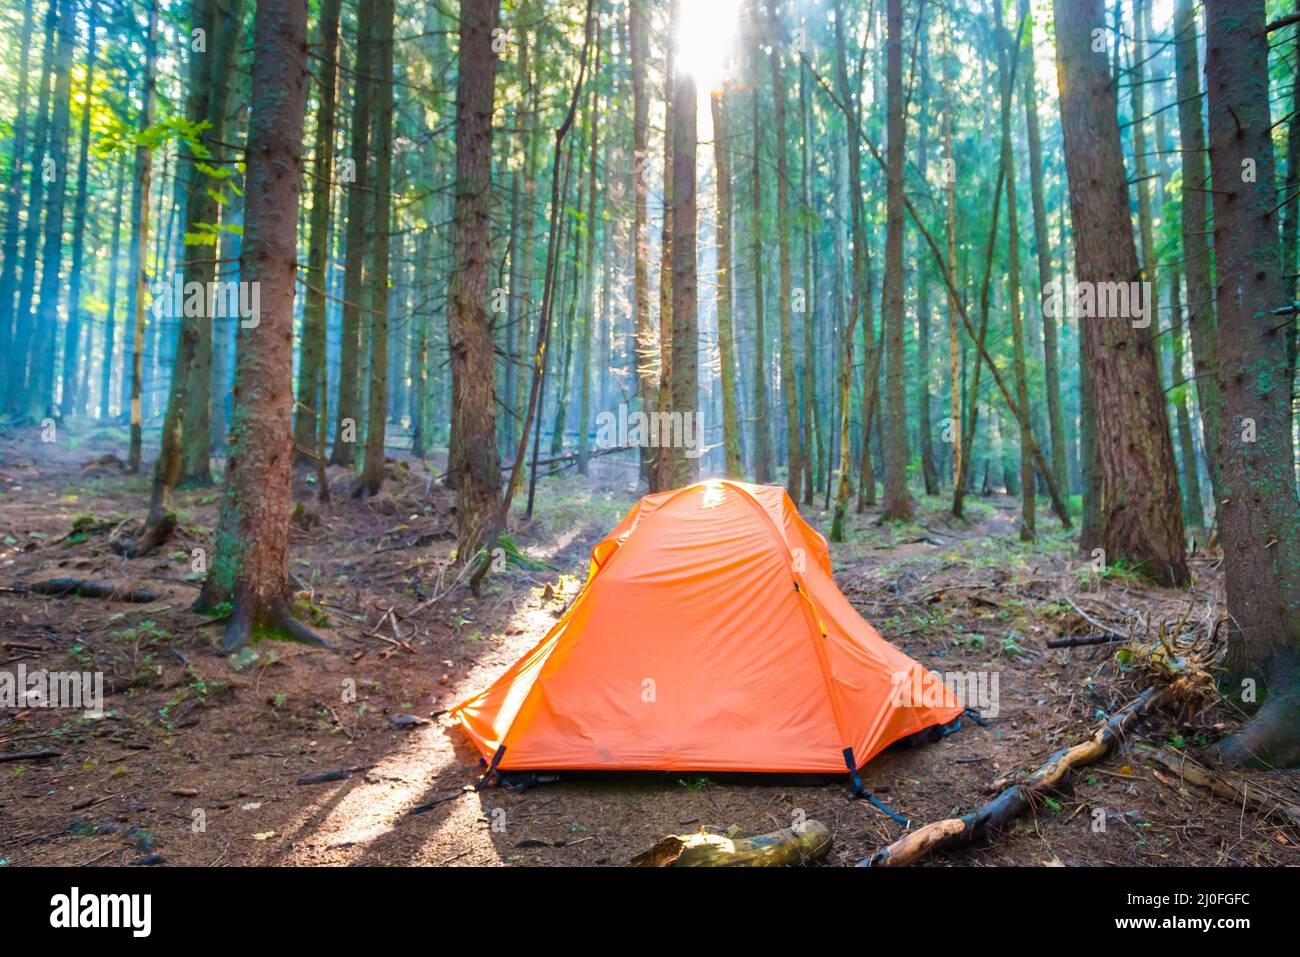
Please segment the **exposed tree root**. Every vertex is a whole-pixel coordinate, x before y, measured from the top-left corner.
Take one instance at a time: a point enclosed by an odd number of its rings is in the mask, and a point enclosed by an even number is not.
[[[235,599],[223,636],[222,653],[229,655],[245,647],[250,643],[255,632],[260,636],[287,638],[310,646],[337,651],[335,646],[295,618],[288,603],[282,600],[261,603],[251,596]]]
[[[1291,768],[1300,766],[1300,737],[1296,730],[1300,725],[1300,689],[1292,689],[1271,693],[1255,716],[1216,746],[1217,757],[1226,765],[1244,767]]]
[[[349,493],[350,499],[367,499],[377,494],[382,487],[384,478],[382,475],[376,479],[369,478],[364,473],[354,484]]]
[[[1103,757],[1140,717],[1165,703],[1170,695],[1168,689],[1152,686],[1131,703],[1113,715],[1086,741],[1055,753],[1025,781],[1011,786],[989,802],[961,817],[934,822],[906,835],[861,862],[858,866],[904,866],[913,863],[939,847],[968,843],[979,835],[1003,825],[1030,807],[1036,797],[1060,784],[1073,769],[1091,764]]]
[[[743,839],[705,833],[686,835],[671,835],[659,841],[648,851],[631,859],[632,867],[669,867],[788,866],[808,863],[825,855],[831,847],[831,836],[828,828],[817,820],[807,820],[797,828],[784,828],[770,833]]]
[[[159,514],[151,514],[147,521],[146,526],[139,540],[133,545],[128,546],[125,552],[130,557],[140,557],[148,554],[168,540],[176,527],[176,514],[170,511],[166,511]]]

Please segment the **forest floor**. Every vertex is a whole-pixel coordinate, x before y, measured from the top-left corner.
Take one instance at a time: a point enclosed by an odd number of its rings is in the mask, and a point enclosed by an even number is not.
[[[452,704],[488,683],[543,636],[585,581],[589,549],[636,500],[630,474],[604,458],[588,480],[565,474],[539,483],[537,517],[514,530],[514,539],[539,569],[507,568],[476,601],[462,589],[445,596],[440,572],[454,543],[448,494],[422,464],[397,455],[383,491],[366,502],[348,499],[349,472],[331,469],[333,504],[318,505],[309,479],[296,490],[308,513],[294,530],[291,558],[304,612],[340,652],[264,641],[237,672],[217,651],[221,626],[188,610],[198,590],[190,550],[211,545],[220,495],[215,487],[179,493],[177,536],[151,556],[127,560],[109,542],[137,531],[148,500],[148,479],[127,474],[108,456],[124,453],[123,429],[86,425],[44,445],[37,434],[0,433],[0,669],[102,670],[106,674],[103,717],[56,709],[0,710],[0,756],[53,749],[59,757],[0,762],[0,864],[376,865],[621,865],[668,834],[736,825],[746,836],[787,826],[799,811],[827,823],[835,840],[827,864],[852,864],[899,836],[899,825],[865,802],[852,800],[846,778],[766,783],[715,775],[588,775],[523,790],[469,788],[481,773],[479,756],[445,714]],[[835,578],[850,600],[887,638],[935,671],[996,673],[1000,695],[985,728],[970,723],[928,747],[884,752],[864,767],[864,785],[916,825],[970,810],[1058,749],[1088,737],[1105,717],[1132,699],[1143,680],[1113,645],[1048,649],[1046,639],[1111,629],[1148,637],[1178,628],[1209,632],[1221,612],[1221,577],[1213,556],[1195,557],[1196,583],[1190,591],[1161,590],[1119,570],[1088,569],[1057,522],[1043,515],[1037,543],[1019,542],[1017,502],[974,497],[965,523],[953,521],[941,499],[922,499],[915,525],[882,526],[874,509],[853,516],[848,542],[831,546]],[[1181,723],[1153,716],[1106,758],[998,835],[930,859],[939,865],[1300,864],[1300,832],[1180,782],[1143,759],[1144,748],[1203,746],[1233,721],[1215,709]],[[71,576],[154,591],[156,602],[135,604],[22,593],[33,581]],[[1247,776],[1249,787],[1300,805],[1298,776],[1258,771]],[[815,528],[830,526],[819,506],[801,507]]]

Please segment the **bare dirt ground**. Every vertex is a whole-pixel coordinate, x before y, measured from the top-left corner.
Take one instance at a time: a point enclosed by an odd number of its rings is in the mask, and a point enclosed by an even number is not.
[[[899,826],[865,802],[852,800],[846,780],[766,783],[715,776],[594,775],[519,790],[470,788],[481,772],[478,756],[446,718],[447,708],[494,678],[541,637],[582,588],[589,548],[636,499],[627,474],[605,460],[588,480],[566,474],[540,482],[537,517],[514,530],[514,539],[539,569],[507,568],[476,601],[461,589],[447,594],[452,500],[421,463],[398,458],[382,493],[367,501],[350,500],[346,471],[331,472],[333,504],[319,505],[305,477],[298,492],[306,510],[294,532],[292,559],[302,611],[340,650],[336,653],[265,641],[239,672],[216,652],[221,626],[188,610],[197,590],[192,549],[209,548],[217,518],[217,488],[181,492],[177,536],[148,558],[124,559],[109,544],[138,530],[149,482],[100,457],[124,453],[121,429],[83,427],[44,445],[36,431],[0,436],[0,666],[105,672],[105,716],[56,709],[0,710],[0,756],[54,750],[58,757],[0,761],[0,864],[379,865],[621,865],[667,834],[735,826],[748,835],[786,826],[801,812],[830,826],[835,844],[825,864],[853,864],[901,834]],[[1221,608],[1221,578],[1211,557],[1196,558],[1197,584],[1186,593],[1158,589],[1118,570],[1090,571],[1051,518],[1041,518],[1039,542],[1020,544],[1013,501],[976,498],[964,525],[951,520],[939,500],[924,500],[915,526],[878,526],[874,509],[853,517],[849,542],[831,547],[837,583],[886,637],[938,672],[987,671],[1000,682],[996,715],[922,748],[886,752],[864,768],[865,786],[916,824],[968,811],[1060,748],[1080,740],[1137,693],[1143,675],[1109,645],[1051,650],[1046,639],[1109,628],[1143,637],[1212,630]],[[1300,865],[1299,832],[1164,774],[1142,757],[1148,747],[1197,749],[1235,719],[1216,708],[1197,717],[1151,719],[1114,753],[996,837],[931,859],[937,865]],[[151,590],[158,600],[141,604],[29,594],[27,585],[61,576]],[[1260,771],[1244,778],[1251,788],[1300,805],[1296,775]],[[820,501],[802,510],[815,527],[830,526]]]

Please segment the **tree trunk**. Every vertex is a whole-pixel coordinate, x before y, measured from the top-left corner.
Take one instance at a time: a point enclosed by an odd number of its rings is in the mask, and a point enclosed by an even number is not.
[[[375,3],[361,3],[358,7],[352,118],[350,164],[342,164],[352,175],[347,191],[347,217],[339,371],[335,406],[336,424],[330,463],[350,467],[355,462],[358,421],[360,417],[360,362],[363,355],[362,320],[366,240],[372,199],[369,181],[369,137],[371,122],[371,89],[376,58],[373,37],[373,19],[377,12]]]
[[[595,247],[598,230],[597,202],[599,104],[598,91],[593,87],[589,106],[590,135],[588,153],[588,204],[586,214],[586,240],[583,275],[582,320],[578,360],[580,380],[579,393],[577,472],[585,477],[588,473],[589,434],[591,415],[591,346],[593,334],[599,320],[595,297]],[[595,50],[595,61],[600,62],[601,42],[598,38]]]
[[[192,362],[192,381],[184,392],[185,407],[181,446],[180,482],[191,487],[212,484],[210,464],[213,447],[212,387],[215,317],[205,315],[196,326]],[[209,126],[203,137],[208,152],[215,156],[225,156],[231,151],[225,145],[227,108],[231,85],[231,70],[235,52],[240,43],[244,0],[214,0],[214,18],[209,43],[215,45],[215,52],[208,57],[206,83],[206,115]],[[197,222],[207,223],[214,227],[230,216],[230,207],[217,202],[213,194],[219,190],[220,183],[207,182],[214,190],[201,189],[187,201],[187,222],[191,225]],[[193,272],[197,282],[214,282],[219,274],[218,263],[197,254]],[[220,240],[213,239],[211,259],[219,259]],[[225,166],[235,176],[234,165]]]
[[[137,546],[137,553],[148,551],[160,543],[175,522],[174,516],[168,516],[172,492],[181,478],[182,458],[182,439],[187,427],[188,391],[199,385],[195,364],[201,325],[207,323],[210,335],[212,297],[204,293],[202,307],[194,313],[186,307],[178,318],[179,330],[161,439],[161,446],[154,470],[150,507],[143,534]],[[203,248],[208,237],[200,230],[216,207],[207,198],[208,182],[200,167],[207,151],[201,144],[191,144],[183,148],[184,173],[178,176],[178,198],[184,200],[186,233],[199,241],[187,245],[188,254],[181,270],[183,290],[188,293],[190,282],[207,283],[213,271],[196,261],[208,255]],[[187,119],[196,126],[208,118],[209,86],[212,76],[208,50],[196,50],[191,46],[188,57],[188,86]],[[202,31],[202,36],[215,38],[216,9],[213,0],[190,0],[190,31]],[[214,259],[217,246],[217,233],[210,234]],[[208,437],[205,431],[203,437],[205,449]]]
[[[85,398],[81,394],[78,361],[82,355],[89,366],[91,334],[87,329],[87,344],[82,345],[82,294],[88,190],[88,169],[91,109],[89,95],[83,107],[79,137],[77,186],[75,196],[72,235],[73,244],[69,277],[69,288],[61,380],[60,412],[65,419],[81,410]],[[88,36],[84,88],[89,92],[94,86],[98,32],[98,1],[92,0],[88,12]]]
[[[674,122],[672,114],[675,104],[675,55],[677,40],[674,31],[679,18],[680,0],[669,0],[666,36],[664,41],[665,57],[664,80],[665,128],[663,142],[663,210],[661,231],[658,340],[659,363],[657,411],[670,414],[672,407],[672,331],[673,322],[672,277],[672,204],[674,196],[673,178],[674,168],[672,153]],[[652,492],[672,488],[673,454],[671,449],[666,449],[661,436],[659,447],[653,451],[655,482]]]
[[[1031,541],[1035,538],[1035,491],[1030,408],[1029,404],[1025,341],[1021,312],[1019,238],[1015,164],[1010,134],[1014,88],[1011,65],[1020,54],[1020,37],[1013,39],[1006,28],[999,3],[999,67],[1003,77],[1002,87],[1001,161],[1004,172],[1008,230],[1007,255],[1008,290],[1017,399],[1022,414],[1019,418],[1019,448],[1020,454],[1019,481],[1022,511],[1020,527],[1020,540]],[[1027,71],[1032,72],[1031,62]]]
[[[369,311],[370,349],[368,403],[364,468],[353,494],[376,495],[384,480],[386,424],[388,405],[389,323],[389,250],[391,211],[393,136],[393,68],[394,0],[374,0],[374,57],[372,65],[377,78],[372,84],[376,107],[374,148],[376,159],[374,186],[369,213],[371,234],[367,244],[370,258],[365,270],[365,281],[370,290],[365,303]]]
[[[886,403],[888,419],[884,451],[885,476],[884,517],[894,521],[911,521],[913,514],[906,474],[909,457],[906,418],[903,324],[904,320],[903,245],[904,192],[903,171],[905,139],[905,119],[903,111],[902,42],[903,25],[901,0],[887,0],[888,154],[887,199],[885,345],[888,363],[886,374]]]
[[[230,445],[215,555],[195,609],[211,612],[228,603],[230,610],[222,648],[229,652],[244,645],[254,633],[321,642],[293,617],[288,562],[292,493],[292,331],[296,260],[295,231],[302,176],[302,139],[308,75],[306,5],[299,0],[257,0],[254,31],[253,96],[248,135],[244,240],[240,279],[261,284],[261,317],[257,326],[240,325]]]
[[[751,266],[754,295],[754,342],[755,350],[753,374],[754,464],[754,481],[764,485],[772,479],[771,442],[768,419],[768,378],[764,313],[762,226],[761,92],[759,55],[756,49],[750,54],[749,75],[752,86],[752,136],[751,157],[752,229]],[[759,11],[758,0],[753,0],[756,22]]]
[[[1287,164],[1283,198],[1282,227],[1282,263],[1284,275],[1287,279],[1287,294],[1294,302],[1300,282],[1300,265],[1297,261],[1297,238],[1300,215],[1300,31],[1293,31],[1291,113],[1287,128]],[[1293,319],[1287,330],[1287,351],[1288,365],[1294,377],[1297,367],[1297,344],[1300,333],[1300,319]],[[1297,0],[1297,12],[1300,13],[1300,0]]]
[[[14,296],[17,277],[19,218],[22,205],[22,182],[29,124],[27,115],[30,49],[36,6],[33,2],[23,5],[23,22],[21,34],[16,113],[13,125],[14,137],[11,149],[9,176],[5,191],[6,209],[3,239],[3,261],[0,265],[0,354],[10,356],[14,354],[15,322],[16,318]],[[0,367],[0,398],[7,396],[8,382],[13,375],[21,377],[22,371],[7,363]]]
[[[1203,446],[1207,451],[1207,466],[1216,503],[1223,499],[1217,454],[1222,402],[1218,382],[1218,336],[1211,272],[1207,187],[1209,180],[1206,164],[1206,144],[1202,113],[1197,26],[1192,0],[1175,0],[1174,25],[1179,126],[1182,152],[1181,231],[1187,288],[1188,321],[1198,402],[1200,408]]]
[[[633,167],[634,216],[633,227],[634,266],[633,275],[634,293],[633,300],[636,349],[636,375],[642,412],[649,416],[657,408],[657,349],[651,309],[648,270],[648,202],[649,180],[648,126],[649,100],[646,88],[646,68],[649,55],[649,31],[646,6],[649,0],[629,0],[629,28],[634,108],[633,125]],[[648,443],[643,442],[640,449],[641,472],[651,491],[656,487],[652,471],[653,458]]]
[[[149,204],[151,181],[151,149],[142,143],[136,146],[132,206],[132,235],[130,252],[132,292],[132,346],[129,354],[129,364],[124,364],[123,376],[126,380],[129,365],[129,406],[130,438],[128,468],[133,474],[140,470],[142,438],[142,402],[143,353],[145,334],[145,298],[147,279],[146,259],[149,234]],[[153,124],[157,61],[159,0],[151,0],[146,45],[146,59],[139,130],[143,132]]]
[[[803,432],[804,450],[804,504],[812,505],[822,463],[822,433],[820,409],[817,397],[818,385],[815,319],[818,304],[816,258],[814,250],[811,187],[810,147],[812,118],[806,81],[807,65],[800,62],[799,94],[801,111],[801,186],[803,255],[804,311],[803,334],[804,354],[802,376],[804,399]]]
[[[851,486],[850,402],[852,367],[852,341],[859,319],[865,313],[862,298],[866,289],[867,256],[866,237],[863,219],[860,170],[861,156],[858,98],[850,94],[846,62],[844,34],[847,28],[844,19],[842,0],[835,0],[835,17],[836,71],[840,102],[846,115],[850,213],[852,249],[848,319],[842,327],[839,379],[837,401],[838,414],[839,474],[830,538],[834,542],[843,542],[845,538],[845,521]],[[869,423],[863,422],[864,441],[868,436]]]
[[[448,334],[452,373],[452,427],[457,440],[449,464],[457,489],[458,561],[469,562],[492,523],[499,504],[500,470],[495,435],[496,390],[491,322],[487,309],[487,272],[490,259],[490,226],[492,118],[496,56],[492,49],[492,32],[498,21],[500,0],[470,0],[462,6],[460,22],[460,59],[456,119],[456,208],[453,221],[454,269],[449,289]]]
[[[54,388],[55,344],[58,336],[60,294],[63,287],[61,278],[63,219],[67,192],[71,94],[71,74],[76,35],[74,0],[60,0],[58,17],[50,143],[47,155],[53,160],[53,177],[46,199],[39,308],[36,319],[36,336],[31,353],[33,359],[28,382],[28,407],[35,416],[42,417],[54,411]],[[38,169],[33,175],[43,175]]]
[[[781,344],[780,367],[786,424],[787,472],[786,489],[792,500],[798,502],[801,477],[804,466],[798,404],[797,381],[794,370],[793,341],[791,322],[791,303],[792,289],[789,234],[790,230],[788,151],[786,123],[786,97],[781,50],[782,43],[777,12],[776,0],[768,0],[770,64],[774,106],[773,120],[776,130],[776,221],[779,268],[779,325]]]
[[[1098,454],[1097,421],[1095,395],[1082,324],[1085,320],[1079,319],[1080,324],[1077,334],[1077,355],[1080,389],[1080,465],[1082,484],[1082,511],[1079,542],[1081,552],[1090,555],[1103,545],[1104,524],[1101,513],[1102,486]]]
[[[1190,394],[1184,375],[1184,322],[1179,269],[1175,265],[1170,271],[1169,283],[1172,316],[1170,333],[1173,379],[1172,390],[1179,449],[1182,458],[1183,494],[1185,520],[1191,529],[1204,529],[1204,515],[1198,473],[1197,460],[1192,435],[1189,407]]]
[[[1206,62],[1219,332],[1218,381],[1225,415],[1217,449],[1222,485],[1219,520],[1223,541],[1228,611],[1225,692],[1248,707],[1260,700],[1263,707],[1249,724],[1221,744],[1222,755],[1234,762],[1257,761],[1278,768],[1300,764],[1300,524],[1292,455],[1290,404],[1292,370],[1288,368],[1285,341],[1294,310],[1280,260],[1274,166],[1269,105],[1268,48],[1263,0],[1206,0]]]
[[[1109,306],[1096,302],[1093,316],[1080,319],[1093,390],[1101,487],[1102,542],[1109,561],[1127,558],[1162,583],[1182,585],[1188,581],[1179,492],[1166,408],[1151,338],[1128,317],[1111,315]],[[1101,0],[1055,0],[1058,69],[1065,157],[1069,179],[1077,280],[1099,290],[1098,283],[1120,283],[1131,289],[1141,276],[1130,228],[1115,228],[1129,223],[1126,177],[1109,71],[1104,54],[1092,51],[1094,31],[1104,29]],[[1149,298],[1146,322],[1152,313]]]
[[[918,436],[925,493],[930,496],[938,495],[938,471],[934,454],[931,415],[931,339],[929,285],[929,271],[918,259],[916,270],[918,417]],[[929,77],[929,33],[922,28],[920,72],[922,78],[918,98],[920,102],[918,163],[924,180],[927,176],[930,117],[928,107],[930,95]]]
[[[1042,321],[1045,389],[1053,476],[1058,488],[1063,490],[1068,489],[1066,443],[1060,381],[1060,363],[1057,319],[1043,304],[1046,289],[1052,280],[1051,243],[1047,224],[1043,177],[1043,159],[1037,102],[1037,93],[1031,32],[1029,49],[1022,54],[1027,57],[1023,74],[1023,94],[1026,123],[1032,209],[1039,284],[1038,309]],[[1024,0],[1021,0],[1020,17],[1024,16]]]
[[[732,178],[726,98],[724,91],[714,90],[710,97],[714,140],[715,180],[717,195],[717,313],[721,387],[722,393],[725,476],[735,479],[743,478],[743,465],[741,461],[737,396],[735,342],[732,309]]]
[[[299,361],[297,402],[294,426],[295,464],[305,466],[313,464],[313,457],[306,452],[315,449],[318,419],[326,397],[321,389],[325,378],[321,375],[326,359],[327,322],[327,275],[335,162],[334,153],[336,130],[337,77],[336,62],[338,54],[341,0],[322,0],[318,40],[320,50],[319,99],[316,114],[316,139],[312,170],[312,188],[309,241]]]
[[[1146,134],[1146,76],[1145,63],[1147,55],[1146,34],[1147,16],[1145,10],[1150,0],[1133,0],[1133,35],[1131,47],[1130,70],[1127,77],[1132,115],[1131,125],[1134,159],[1134,185],[1137,195],[1139,234],[1141,238],[1140,262],[1143,280],[1151,284],[1150,302],[1152,306],[1150,328],[1146,332],[1148,338],[1154,338],[1159,329],[1159,280],[1155,245],[1148,159],[1149,146]],[[1158,343],[1151,350],[1157,366],[1157,382],[1162,381],[1159,371],[1161,363]]]
[[[694,78],[687,70],[673,74],[673,100],[671,112],[672,162],[671,250],[672,258],[671,411],[682,423],[681,443],[674,439],[669,460],[669,487],[677,488],[698,480],[700,447],[688,448],[687,421],[693,429],[698,420],[698,334],[696,261],[697,243],[696,156],[697,98]],[[678,0],[673,0],[671,8],[675,14],[681,8]],[[792,381],[787,389],[792,396]]]
[[[40,227],[45,195],[45,162],[48,155],[48,135],[51,82],[53,78],[54,43],[58,17],[58,0],[49,0],[46,18],[37,113],[33,138],[27,207],[28,215],[23,231],[23,253],[18,281],[17,303],[12,319],[14,332],[10,375],[7,380],[6,409],[16,416],[26,416],[31,393],[28,387],[28,377],[34,371],[28,358],[36,338],[32,308],[36,285],[35,281],[41,232]]]
[[[120,160],[117,162],[118,172],[114,206],[106,311],[106,321],[103,346],[98,414],[99,418],[108,418],[110,414],[111,385],[116,345],[116,329],[119,267],[123,212],[127,197],[125,188],[126,180],[126,163]]]
[[[948,335],[950,400],[948,429],[951,436],[952,461],[951,476],[954,494],[954,514],[960,518],[960,488],[965,476],[965,452],[962,423],[961,347],[959,333],[958,299],[955,286],[948,290]],[[943,131],[946,166],[945,175],[945,218],[947,269],[952,273],[956,268],[956,210],[955,206],[956,162],[953,152],[953,128],[952,87],[954,82],[949,65],[952,61],[949,38],[945,44],[944,73],[944,122]],[[945,27],[945,38],[951,37],[951,17]]]

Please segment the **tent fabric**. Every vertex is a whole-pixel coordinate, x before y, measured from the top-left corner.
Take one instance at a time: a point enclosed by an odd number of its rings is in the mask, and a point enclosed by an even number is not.
[[[847,748],[859,767],[896,740],[957,718],[963,708],[937,678],[886,640],[854,610],[832,579],[827,541],[803,520],[784,488],[713,480],[644,497],[592,551],[589,575],[582,593],[545,637],[489,687],[456,706],[451,713],[486,758],[498,757],[500,770],[596,769],[823,773],[844,771]],[[926,689],[920,699],[899,689]]]

